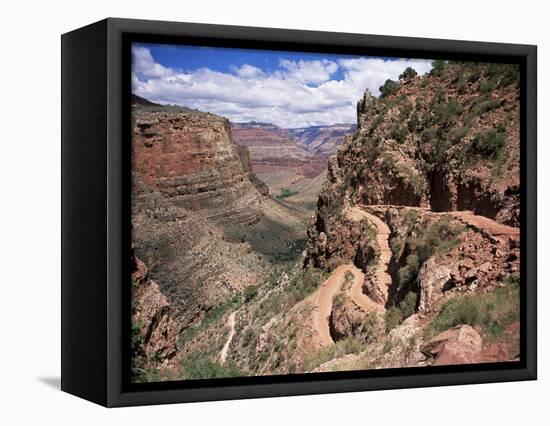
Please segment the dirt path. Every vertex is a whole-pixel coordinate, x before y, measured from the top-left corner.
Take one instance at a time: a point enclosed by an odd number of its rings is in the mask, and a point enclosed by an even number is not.
[[[454,211],[452,212],[448,212],[448,214],[459,219],[478,230],[484,231],[489,234],[498,238],[505,238],[509,237],[519,240],[520,232],[520,227],[513,227],[501,224],[492,219],[480,215],[476,215],[471,211]]]
[[[230,332],[225,344],[224,345],[220,353],[220,361],[223,365],[224,364],[226,360],[228,351],[229,350],[229,346],[234,336],[235,332],[235,318],[237,311],[235,311],[229,315],[227,322],[230,328]]]
[[[384,312],[385,308],[380,304],[375,302],[363,292],[364,275],[361,270],[353,266],[354,270],[352,271],[354,275],[354,280],[350,290],[351,300],[359,307],[366,312]]]
[[[376,283],[375,284],[379,292],[382,296],[383,300],[387,301],[388,289],[392,282],[391,276],[388,272],[388,268],[392,254],[388,241],[390,234],[390,230],[386,223],[376,216],[367,212],[358,206],[347,209],[346,216],[350,219],[355,221],[368,220],[376,229],[377,233],[376,237],[380,252],[378,263],[375,274]]]
[[[394,208],[421,211],[435,215],[449,215],[458,219],[477,230],[498,238],[512,238],[519,241],[520,232],[520,228],[501,224],[493,219],[481,215],[477,215],[472,211],[466,210],[458,211],[435,212],[425,207],[388,205],[364,205],[366,206],[356,207],[349,209],[350,218],[357,217],[366,209],[371,208]]]
[[[313,313],[313,327],[320,337],[320,343],[323,348],[334,343],[329,331],[329,319],[332,309],[333,301],[335,297],[340,290],[344,281],[345,272],[353,272],[358,269],[352,264],[339,265],[331,275],[323,284],[316,294],[313,301],[314,308]],[[358,274],[354,274],[355,280],[362,279]]]

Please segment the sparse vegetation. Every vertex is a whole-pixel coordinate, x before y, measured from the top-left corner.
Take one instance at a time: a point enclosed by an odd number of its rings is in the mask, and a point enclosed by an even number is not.
[[[442,256],[458,244],[460,240],[460,234],[463,229],[461,226],[451,223],[451,219],[448,215],[430,224],[422,233],[415,237],[409,237],[406,242],[409,252],[406,258],[405,263],[398,271],[399,285],[400,290],[409,288],[416,278],[422,264],[432,255]]]
[[[390,307],[385,313],[386,332],[389,333],[393,329],[403,322],[405,319],[414,314],[416,308],[417,300],[417,294],[411,291],[405,297],[397,306]]]
[[[298,194],[298,191],[293,191],[286,188],[282,188],[280,194],[276,195],[275,198],[279,200],[282,200],[290,197],[294,195]]]
[[[186,357],[182,364],[182,376],[186,379],[192,380],[197,379],[206,379],[244,376],[243,372],[233,363],[220,364],[214,361],[204,358],[203,354],[197,353],[199,354],[192,354]]]
[[[292,279],[289,286],[291,300],[290,303],[296,303],[306,298],[310,294],[318,288],[320,284],[326,280],[327,274],[323,270],[315,268],[309,268],[300,273],[295,275]]]
[[[443,60],[436,60],[432,62],[432,67],[431,74],[435,76],[442,76],[443,72],[444,72],[447,66],[447,63]]]
[[[178,341],[180,345],[194,338],[196,335],[205,330],[212,324],[216,322],[228,312],[238,309],[242,302],[240,295],[234,295],[231,299],[224,303],[217,306],[206,313],[201,321],[185,330],[179,337]]]
[[[438,314],[431,323],[427,330],[427,335],[433,335],[461,324],[467,324],[473,327],[479,327],[483,338],[490,341],[500,337],[505,327],[519,320],[519,277],[513,276],[504,281],[502,287],[498,287],[486,294],[470,294],[457,297],[446,302],[441,308]]]
[[[336,342],[332,345],[321,349],[308,357],[305,361],[305,366],[307,371],[310,371],[318,367],[322,364],[333,359],[341,357],[345,355],[357,353],[361,352],[364,348],[364,344],[359,341],[359,340],[351,338],[346,338]]]
[[[474,140],[472,147],[474,151],[481,154],[487,158],[496,159],[499,155],[506,142],[506,132],[496,129],[493,129],[477,134]]]

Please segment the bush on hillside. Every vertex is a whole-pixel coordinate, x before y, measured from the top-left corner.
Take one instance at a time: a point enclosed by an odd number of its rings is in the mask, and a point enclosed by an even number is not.
[[[406,80],[414,78],[416,75],[417,77],[417,72],[412,68],[411,67],[407,67],[399,77],[400,80]]]
[[[473,142],[473,146],[474,150],[482,155],[487,158],[496,159],[500,153],[506,141],[506,132],[501,130],[493,129],[477,134]]]
[[[379,89],[381,93],[381,97],[385,97],[391,95],[395,93],[399,87],[399,83],[396,82],[390,79],[387,79],[386,81]]]

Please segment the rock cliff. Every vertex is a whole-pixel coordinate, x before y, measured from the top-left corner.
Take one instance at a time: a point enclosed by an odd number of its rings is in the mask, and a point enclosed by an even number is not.
[[[222,117],[197,111],[163,109],[165,110],[151,110],[146,107],[133,109],[133,135],[132,170],[140,174],[143,182],[171,198],[176,205],[195,211],[200,210],[202,214],[218,223],[230,222],[247,223],[257,222],[261,218],[260,195],[249,178],[250,170],[245,170],[242,159],[247,156],[233,141],[229,122]]]

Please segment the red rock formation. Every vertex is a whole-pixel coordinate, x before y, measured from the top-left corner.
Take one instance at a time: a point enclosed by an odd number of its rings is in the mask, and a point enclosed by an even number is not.
[[[222,117],[197,111],[161,109],[157,110],[145,108],[134,108],[133,115],[132,171],[139,173],[144,183],[173,198],[175,203],[192,210],[200,210],[206,217],[222,222],[252,223],[258,221],[261,216],[259,205],[260,195],[248,177],[249,171],[245,170],[237,146],[233,141],[228,121]]]

